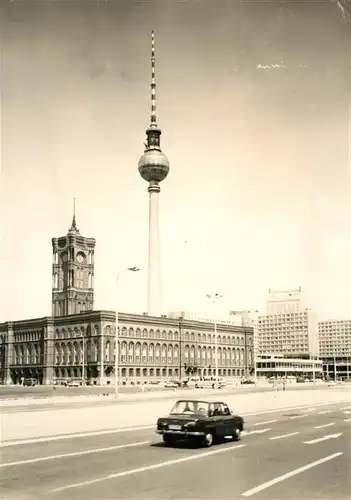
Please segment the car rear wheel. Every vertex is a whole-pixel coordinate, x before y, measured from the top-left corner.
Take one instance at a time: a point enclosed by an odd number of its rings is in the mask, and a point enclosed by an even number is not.
[[[168,446],[174,446],[175,442],[175,440],[173,436],[165,435],[163,435],[163,439],[164,443]]]
[[[213,432],[207,432],[204,439],[203,444],[206,447],[210,447],[212,445],[214,441],[214,437]]]

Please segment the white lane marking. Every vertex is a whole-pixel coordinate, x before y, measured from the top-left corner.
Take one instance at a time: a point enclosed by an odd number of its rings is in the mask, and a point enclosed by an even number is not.
[[[267,432],[271,430],[271,428],[268,428],[264,429],[259,429],[251,431],[246,431],[244,435],[258,434],[261,434]]]
[[[316,408],[309,408],[311,407],[304,409],[300,410],[303,412],[316,411]]]
[[[344,422],[350,422],[351,420],[351,418],[347,418],[349,419],[344,419]]]
[[[331,439],[335,439],[339,438],[342,434],[343,433],[336,433],[338,434],[327,435],[323,436],[323,437],[308,441],[304,441],[303,444],[314,444],[325,441]]]
[[[327,410],[323,411],[319,411],[318,414],[326,414],[331,413],[331,410]]]
[[[78,483],[74,483],[50,490],[50,493],[54,493],[76,488],[87,486],[109,480],[149,471],[165,467],[179,464],[185,462],[200,459],[204,457],[208,457],[214,455],[231,451],[241,448],[246,447],[245,443],[244,444],[236,445],[201,453],[198,454],[158,463],[155,464],[127,470],[111,474],[98,478]]]
[[[128,448],[140,446],[151,443],[149,441],[141,441],[143,442],[130,443],[128,444],[112,446],[108,447],[89,450],[67,453],[54,455],[50,456],[46,456],[13,462],[1,463],[0,468],[27,464],[58,459],[86,455],[105,452],[115,450]]]
[[[319,429],[335,425],[336,424],[332,422],[332,423],[325,424],[321,425],[315,427],[315,429]]]
[[[292,418],[293,419],[297,419],[307,417],[307,415],[296,415],[298,416],[293,416],[289,417],[291,421]]]
[[[341,411],[345,411],[350,410],[350,406],[346,407],[340,409]]]
[[[276,478],[264,483],[245,492],[241,495],[247,497],[266,489],[276,484],[307,470],[324,463],[340,456],[344,454],[342,452],[338,452],[298,468]]]
[[[34,444],[44,442],[48,442],[89,437],[127,432],[144,430],[155,429],[155,424],[151,425],[147,425],[104,430],[102,431],[91,431],[53,436],[49,436],[37,438],[22,439],[18,440],[0,441],[0,448],[7,447],[30,444]],[[301,406],[287,407],[283,407],[271,410],[263,410],[255,412],[245,413],[240,414],[243,416],[254,416],[275,413],[279,413],[287,411],[300,410],[308,405],[300,405]],[[313,407],[317,408],[323,406],[347,403],[348,399],[343,401],[333,402],[316,403]],[[308,408],[312,407],[310,404]]]
[[[70,435],[70,434],[37,438],[4,442],[0,442],[0,447],[8,447],[27,444],[33,444],[45,442],[49,442],[62,440],[66,440],[80,438],[97,436],[114,434],[126,432],[146,430],[155,429],[155,425],[147,425],[149,426],[131,427],[127,428],[111,429],[107,430],[78,433]]]
[[[345,414],[351,414],[351,411],[344,411]]]
[[[271,440],[284,439],[282,438],[293,436],[298,434],[301,432],[293,432],[291,433],[285,434],[273,437],[268,438]]]
[[[253,424],[255,426],[266,425],[268,424],[277,422],[279,420],[272,420],[268,421],[260,422]]]

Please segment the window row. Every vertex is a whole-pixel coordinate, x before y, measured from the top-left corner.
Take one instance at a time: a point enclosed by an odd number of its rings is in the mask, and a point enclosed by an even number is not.
[[[14,345],[13,358],[13,364],[18,365],[23,365],[40,364],[40,348],[38,344],[29,344],[27,345]]]

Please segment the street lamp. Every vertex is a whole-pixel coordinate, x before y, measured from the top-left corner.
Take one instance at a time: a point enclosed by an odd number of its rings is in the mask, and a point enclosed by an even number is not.
[[[84,339],[84,332],[81,332],[82,340],[82,385],[85,385],[85,372],[84,374],[85,366],[85,356]]]
[[[118,398],[118,385],[119,381],[118,372],[118,360],[119,356],[118,347],[118,306],[116,309],[115,333],[115,357],[114,376],[115,394],[115,398]],[[135,266],[126,269],[122,271],[117,275],[116,282],[116,289],[118,292],[118,285],[121,277],[124,273],[131,272],[137,272],[141,270],[137,267]],[[116,295],[118,295],[117,292]]]
[[[217,319],[218,318],[214,317],[214,327],[215,347],[215,369],[216,373],[215,388],[218,389],[218,348],[217,327]],[[217,293],[212,295],[208,294],[205,296],[214,304],[215,304],[224,296]]]

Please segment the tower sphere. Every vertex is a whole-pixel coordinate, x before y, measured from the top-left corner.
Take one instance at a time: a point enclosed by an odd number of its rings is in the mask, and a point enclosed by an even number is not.
[[[160,182],[164,180],[167,176],[169,172],[170,167],[168,158],[164,153],[157,149],[148,149],[141,157],[138,163],[138,169],[141,176],[145,181],[149,182],[153,181]]]

